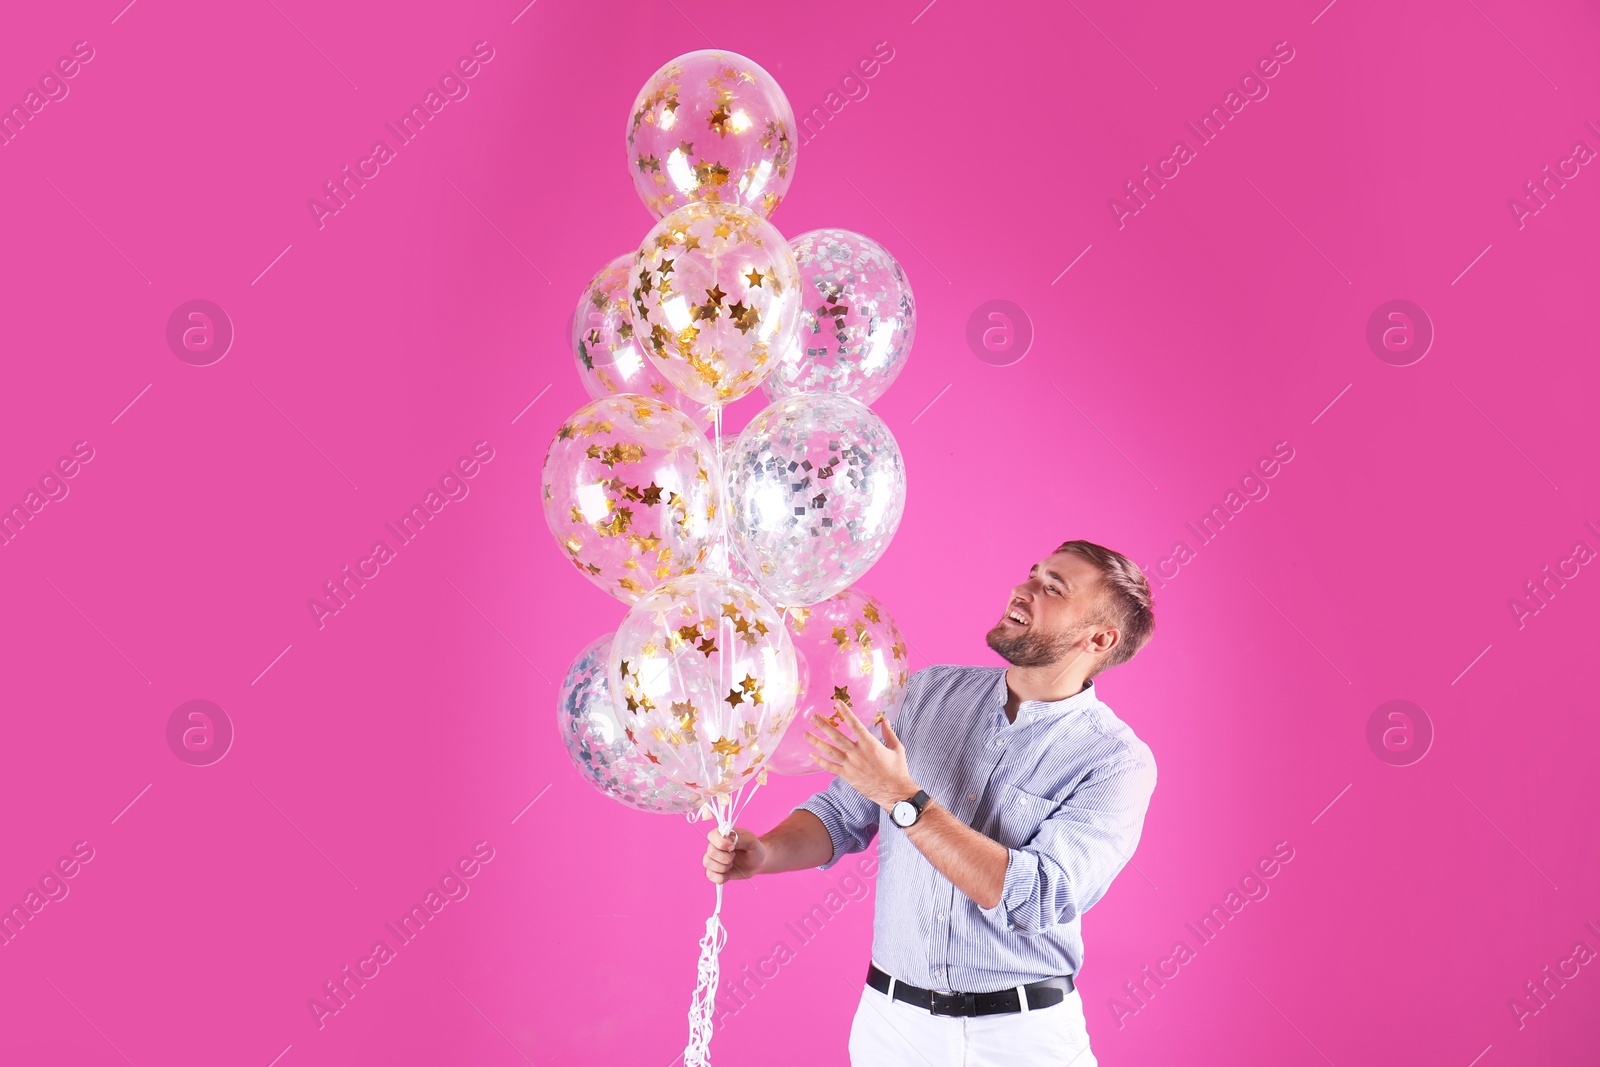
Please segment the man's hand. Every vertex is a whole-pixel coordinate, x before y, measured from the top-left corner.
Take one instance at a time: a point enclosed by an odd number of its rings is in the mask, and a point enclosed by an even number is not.
[[[704,861],[708,879],[714,883],[724,883],[731,880],[747,879],[759,873],[768,855],[768,848],[758,835],[746,828],[736,827],[730,836],[714,828],[707,834],[709,842]]]
[[[813,722],[827,737],[807,731],[805,737],[813,747],[812,759],[822,769],[830,771],[842,778],[860,794],[887,810],[899,801],[909,799],[919,788],[910,776],[905,750],[887,721],[882,722],[885,741],[881,742],[872,734],[848,705],[840,705],[844,719],[856,737],[851,739],[820,714],[813,715]]]

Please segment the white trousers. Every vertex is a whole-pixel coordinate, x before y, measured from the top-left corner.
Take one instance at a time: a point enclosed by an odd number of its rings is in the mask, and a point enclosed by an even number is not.
[[[894,1000],[870,986],[864,986],[848,1040],[852,1067],[1095,1067],[1097,1062],[1090,1049],[1081,997],[1075,988],[1061,1003],[1043,1009],[972,1017],[939,1016],[902,1001]]]

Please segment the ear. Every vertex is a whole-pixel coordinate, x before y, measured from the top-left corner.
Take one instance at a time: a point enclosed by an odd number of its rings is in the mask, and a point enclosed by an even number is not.
[[[1109,627],[1095,632],[1092,638],[1093,650],[1098,653],[1106,653],[1112,650],[1120,641],[1120,631],[1114,627]]]

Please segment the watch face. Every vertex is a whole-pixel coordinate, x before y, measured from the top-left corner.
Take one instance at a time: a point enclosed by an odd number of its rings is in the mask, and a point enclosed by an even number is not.
[[[896,802],[892,810],[892,817],[897,824],[903,827],[911,825],[915,820],[918,813],[914,805],[907,801]]]

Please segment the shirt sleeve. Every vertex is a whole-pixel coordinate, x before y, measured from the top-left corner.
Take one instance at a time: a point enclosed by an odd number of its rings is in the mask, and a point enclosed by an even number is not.
[[[1143,823],[1156,780],[1155,762],[1147,751],[1093,772],[1042,824],[1023,848],[1010,848],[1000,902],[993,908],[979,908],[987,918],[1004,917],[1014,929],[1035,934],[1079,916],[1101,898],[1132,855],[1141,836]]]
[[[809,811],[820,819],[827,830],[832,846],[832,855],[818,869],[828,869],[848,854],[863,851],[878,833],[880,808],[877,804],[865,798],[841,778],[835,777],[826,788],[793,809]]]

